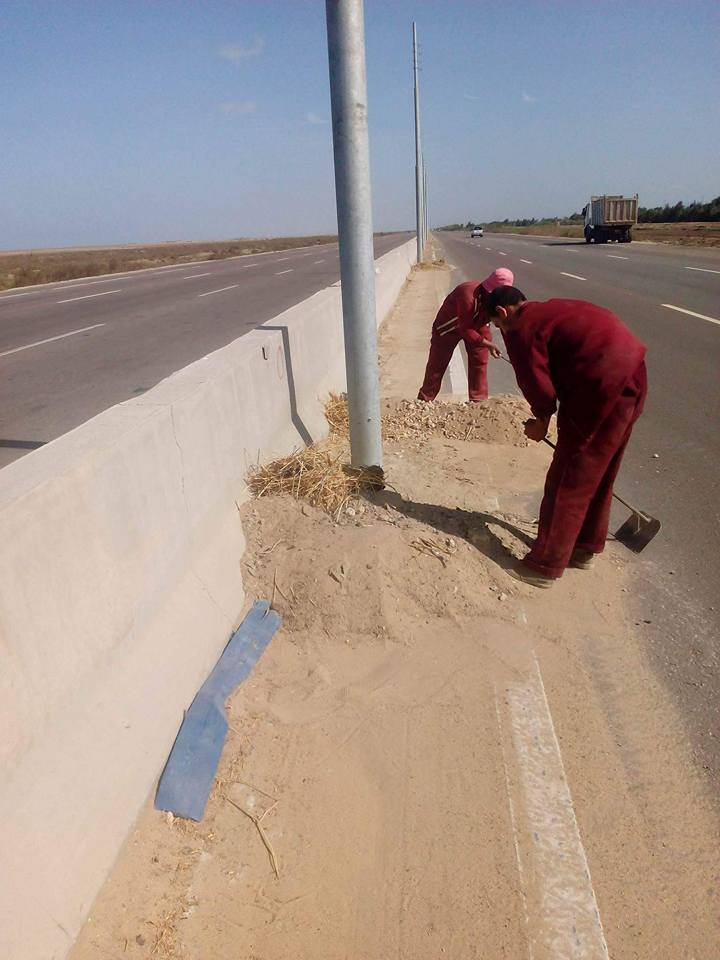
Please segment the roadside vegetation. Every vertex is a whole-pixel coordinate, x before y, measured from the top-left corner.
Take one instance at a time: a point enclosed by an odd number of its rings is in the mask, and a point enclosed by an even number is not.
[[[324,244],[338,239],[331,235],[316,235],[305,237],[269,238],[203,242],[173,242],[152,244],[103,247],[86,247],[20,251],[0,253],[0,290],[106,274],[130,272],[151,267],[159,267],[179,263],[225,259],[231,257],[291,249],[304,246]]]

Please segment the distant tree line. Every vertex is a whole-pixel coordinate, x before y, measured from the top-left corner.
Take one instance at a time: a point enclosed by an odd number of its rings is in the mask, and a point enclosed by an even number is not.
[[[638,221],[642,223],[705,222],[720,222],[720,195],[709,202],[692,202],[686,205],[681,201],[673,205],[669,204],[652,208],[638,207]],[[560,217],[505,219],[501,221],[456,223],[439,228],[446,230],[471,230],[477,227],[510,226],[525,227],[550,224],[568,225],[583,221],[583,214],[576,212],[568,216]]]

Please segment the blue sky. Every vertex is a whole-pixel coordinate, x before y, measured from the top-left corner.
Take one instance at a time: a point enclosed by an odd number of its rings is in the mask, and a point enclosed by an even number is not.
[[[99,243],[335,232],[335,217],[324,4],[321,0],[183,0],[122,0],[5,0],[0,9],[0,249]],[[365,8],[375,229],[406,229],[414,223],[411,21],[416,19],[421,44],[423,125],[431,223],[561,214],[580,209],[591,192],[639,193],[643,205],[714,197],[720,193],[720,2],[653,0],[471,3],[448,0],[366,0]]]

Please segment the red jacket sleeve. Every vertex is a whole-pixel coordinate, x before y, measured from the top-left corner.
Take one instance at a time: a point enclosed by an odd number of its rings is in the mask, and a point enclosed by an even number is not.
[[[476,300],[474,294],[469,298],[465,298],[462,306],[459,329],[466,343],[471,344],[480,344],[485,340],[492,341],[492,335],[484,309],[480,305],[476,316]]]
[[[529,404],[535,417],[545,419],[553,415],[557,406],[557,395],[551,378],[546,335],[540,330],[531,331],[530,336],[524,336],[523,328],[503,334],[509,357],[514,368],[518,385]]]

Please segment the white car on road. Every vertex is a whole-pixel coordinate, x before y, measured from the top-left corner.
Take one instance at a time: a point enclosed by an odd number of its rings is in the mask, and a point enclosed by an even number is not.
[[[472,238],[483,238],[483,229],[479,227],[472,229],[470,236]]]

